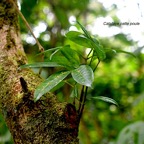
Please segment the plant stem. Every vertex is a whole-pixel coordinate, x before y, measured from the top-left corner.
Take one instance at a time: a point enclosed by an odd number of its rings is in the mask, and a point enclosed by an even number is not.
[[[94,49],[91,49],[87,56],[87,60],[89,56],[93,50]]]
[[[82,116],[85,104],[86,100],[87,92],[88,91],[88,87],[85,87],[85,91],[83,92],[82,101],[80,104],[81,106],[79,112],[79,122]],[[83,87],[84,87],[84,86],[83,85]],[[83,90],[84,90],[84,89],[83,88]]]
[[[93,54],[90,61],[89,65],[91,65],[91,64],[93,60],[94,54]]]
[[[44,51],[44,49],[41,45],[37,38],[35,36],[30,26],[25,18],[21,12],[18,8],[14,1],[12,0],[11,0],[14,5],[14,6],[16,9],[18,13],[25,23],[27,27],[30,31],[36,42],[39,48],[39,51],[42,52]]]
[[[100,63],[100,59],[98,59],[98,62],[96,66],[93,71],[94,72],[97,68]]]
[[[78,113],[80,113],[82,104],[84,92],[84,86],[82,86],[81,94],[80,95],[79,106]]]

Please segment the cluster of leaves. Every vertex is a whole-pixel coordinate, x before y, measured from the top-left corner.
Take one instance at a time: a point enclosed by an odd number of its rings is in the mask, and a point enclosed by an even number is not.
[[[45,62],[39,62],[31,64],[29,64],[21,66],[21,68],[34,67],[58,67],[61,69],[58,71],[51,75],[36,88],[34,95],[34,101],[36,101],[40,99],[40,97],[51,90],[61,82],[62,82],[70,73],[73,80],[74,80],[73,89],[72,93],[74,97],[78,96],[77,84],[79,84],[83,86],[83,88],[81,92],[82,97],[86,96],[88,86],[92,88],[92,84],[94,80],[94,72],[98,66],[100,62],[104,60],[106,57],[106,52],[109,51],[113,53],[113,50],[115,53],[115,50],[103,48],[95,37],[90,35],[88,31],[78,22],[77,22],[81,29],[82,29],[83,33],[76,31],[69,31],[66,35],[67,38],[73,42],[79,45],[84,47],[85,52],[87,48],[91,48],[88,54],[84,53],[85,54],[81,54],[77,51],[71,48],[70,45],[67,45],[49,49],[39,54],[45,54],[51,52],[53,53],[50,56],[49,61]],[[116,101],[110,98],[102,96],[98,96],[100,97],[93,97],[94,99],[98,99],[118,105]],[[85,102],[85,100],[80,100],[80,102]],[[85,86],[85,92],[84,90],[83,92],[84,88]]]

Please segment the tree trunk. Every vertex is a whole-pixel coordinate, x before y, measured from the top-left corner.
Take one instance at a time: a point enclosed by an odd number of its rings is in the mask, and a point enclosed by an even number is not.
[[[42,80],[39,76],[35,74],[29,69],[19,69],[19,66],[27,63],[26,55],[23,50],[19,33],[18,19],[18,15],[11,0],[1,0],[0,3],[0,111],[2,112],[8,127],[12,135],[15,144],[78,144],[78,116],[75,107],[71,104],[65,102],[61,104],[52,93],[48,93],[42,97],[39,101],[35,102],[33,101],[33,97],[34,91],[37,86]]]

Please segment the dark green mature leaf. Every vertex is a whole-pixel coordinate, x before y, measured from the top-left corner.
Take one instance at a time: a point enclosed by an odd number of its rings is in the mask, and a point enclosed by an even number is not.
[[[82,33],[75,31],[69,31],[66,35],[66,37],[75,43],[85,47],[90,48],[92,47],[91,42],[88,38],[85,37]]]
[[[91,87],[94,80],[94,75],[93,71],[90,66],[86,65],[82,65],[80,66],[76,69],[72,70],[71,74],[72,74],[73,79],[78,83],[82,85],[84,85],[90,87]]]
[[[92,38],[92,40],[96,45],[100,45],[99,41],[95,38]]]
[[[58,56],[56,55],[52,57],[51,61],[54,62],[55,62],[64,67],[68,69],[68,70],[73,69],[73,67],[70,62],[70,60],[69,62],[67,58],[63,56]]]
[[[125,53],[130,55],[136,58],[136,57],[133,53],[122,50],[118,49],[114,49],[117,51],[115,52],[121,53]]]
[[[93,45],[94,49],[94,55],[96,55],[100,60],[104,60],[106,57],[105,51],[104,50],[102,46],[100,45],[95,44]]]
[[[98,96],[96,97],[91,97],[94,99],[102,100],[103,101],[114,104],[118,106],[118,104],[114,99],[107,97],[102,96]]]
[[[80,64],[80,62],[79,57],[77,52],[72,49],[71,49],[69,45],[67,45],[60,49],[61,52],[67,59],[71,64],[73,68],[75,68],[79,66]]]
[[[85,28],[77,21],[77,22],[83,31],[86,37],[91,43],[91,48],[95,49],[94,50],[94,54],[101,60],[103,60],[107,57],[106,56],[105,52],[102,47],[99,43],[97,39],[96,41],[96,38],[92,38],[91,36]]]
[[[65,78],[69,75],[70,72],[68,71],[64,72],[58,72],[54,74],[47,78],[44,82],[40,83],[40,84],[37,88],[34,93],[34,101],[35,101],[39,100],[42,95],[48,92],[58,84]]]
[[[92,39],[90,35],[86,29],[85,29],[83,25],[81,25],[77,20],[77,22],[83,31],[85,35],[88,39]]]
[[[22,68],[29,68],[42,67],[61,67],[63,66],[55,62],[38,62],[36,63],[23,65],[19,67]]]
[[[77,20],[77,22],[83,31],[85,35],[90,41],[95,43],[95,44],[99,45],[99,41],[95,38],[92,38],[88,31],[83,27],[85,26],[82,26]]]

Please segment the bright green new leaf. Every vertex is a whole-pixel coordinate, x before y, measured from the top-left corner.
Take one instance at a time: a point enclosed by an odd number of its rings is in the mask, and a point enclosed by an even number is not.
[[[57,50],[53,52],[50,56],[50,61],[52,58],[60,49],[57,49]]]
[[[69,31],[66,35],[66,37],[75,43],[85,47],[90,48],[92,47],[91,42],[88,38],[85,37],[82,33],[75,31]]]
[[[102,96],[98,96],[96,97],[91,97],[94,99],[102,100],[103,101],[114,104],[118,106],[118,104],[114,99],[107,97]]]
[[[58,84],[65,78],[69,75],[70,72],[68,71],[64,72],[58,72],[48,77],[44,82],[40,83],[40,84],[37,88],[34,93],[34,101],[35,101],[39,100],[42,95],[48,92]]]
[[[42,67],[61,67],[63,66],[55,62],[38,62],[36,63],[23,65],[19,67],[22,68],[29,68]]]
[[[84,85],[90,87],[91,87],[94,80],[94,75],[93,71],[91,67],[87,65],[82,65],[77,68],[73,70],[72,71],[71,73],[74,80],[78,83],[82,85]]]
[[[62,46],[58,46],[60,47],[51,48],[42,52],[36,55],[38,55],[45,54],[52,51],[56,51],[60,49],[61,47],[62,49]]]

